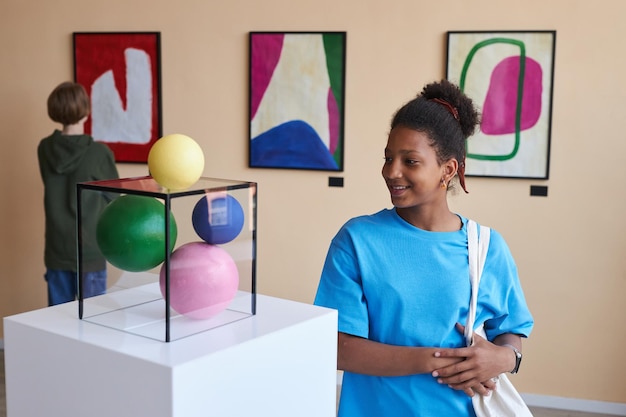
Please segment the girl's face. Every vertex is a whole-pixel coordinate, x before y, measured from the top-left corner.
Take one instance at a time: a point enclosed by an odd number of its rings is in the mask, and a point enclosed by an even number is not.
[[[409,208],[431,203],[440,203],[446,199],[446,189],[441,186],[443,180],[447,185],[456,171],[455,162],[439,163],[435,149],[430,144],[431,140],[426,133],[400,126],[395,128],[390,132],[385,150],[385,160],[382,170],[382,175],[390,192],[392,203],[397,208]]]

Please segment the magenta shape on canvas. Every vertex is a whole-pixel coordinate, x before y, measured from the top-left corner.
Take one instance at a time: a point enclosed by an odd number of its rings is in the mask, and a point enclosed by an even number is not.
[[[483,107],[481,130],[484,134],[491,135],[513,134],[516,130],[516,114],[518,94],[518,83],[520,67],[520,56],[513,56],[504,59],[496,66],[492,73],[488,90]],[[542,77],[542,70],[540,64],[536,61],[527,57],[525,61],[525,71],[520,126],[520,130],[525,130],[534,126],[539,119],[541,113]]]
[[[266,91],[281,54],[284,39],[284,35],[280,34],[266,34],[262,35],[256,35],[252,37],[252,49],[253,53],[251,58],[252,74],[251,81],[252,85],[251,104],[251,110],[250,121],[254,118],[260,104],[262,98]]]
[[[329,117],[329,132],[330,136],[329,151],[333,155],[338,145],[339,137],[340,119],[339,115],[339,111],[336,99],[331,88],[329,88],[328,93],[327,101],[327,105]]]

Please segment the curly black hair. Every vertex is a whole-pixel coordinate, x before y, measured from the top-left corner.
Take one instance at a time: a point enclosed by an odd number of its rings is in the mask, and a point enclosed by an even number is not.
[[[454,157],[459,162],[460,178],[462,183],[466,153],[466,140],[474,133],[477,126],[480,122],[480,116],[471,99],[461,91],[459,87],[447,80],[442,80],[425,85],[422,91],[413,99],[401,107],[394,115],[391,124],[391,129],[401,126],[426,133],[431,140],[431,145],[435,148],[440,164]]]

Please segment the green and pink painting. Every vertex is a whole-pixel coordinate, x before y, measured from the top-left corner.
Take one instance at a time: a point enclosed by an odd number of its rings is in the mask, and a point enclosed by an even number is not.
[[[448,32],[448,59],[447,78],[458,83],[463,91],[473,98],[481,111],[480,131],[467,141],[467,175],[521,178],[548,178],[555,33],[551,31],[533,32]]]

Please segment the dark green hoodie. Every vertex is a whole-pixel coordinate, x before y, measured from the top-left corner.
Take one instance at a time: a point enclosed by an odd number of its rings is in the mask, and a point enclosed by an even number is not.
[[[76,184],[80,182],[108,179],[114,179],[119,177],[112,152],[106,145],[96,142],[88,135],[64,135],[56,129],[52,135],[42,140],[38,147],[38,157],[41,176],[44,184],[45,227],[45,249],[44,258],[46,269],[77,271],[76,200]],[[95,226],[100,213],[107,203],[102,193],[84,192],[82,209],[84,226],[83,238],[85,242],[84,263],[84,272],[90,272],[105,269],[105,261],[95,244]]]

